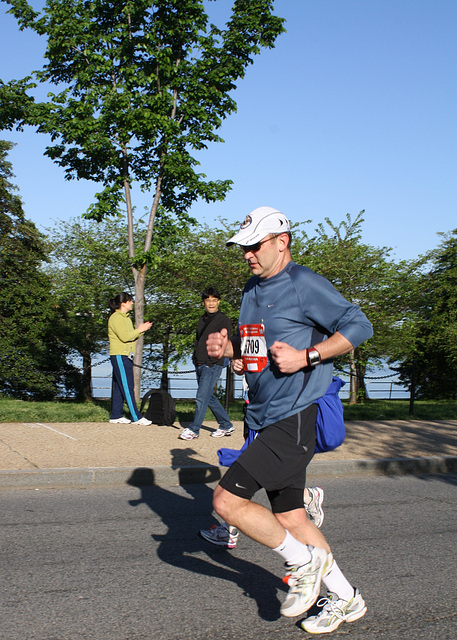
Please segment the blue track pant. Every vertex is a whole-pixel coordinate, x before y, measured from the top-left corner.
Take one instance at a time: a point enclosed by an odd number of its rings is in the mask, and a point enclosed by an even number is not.
[[[110,356],[113,369],[112,399],[111,406],[111,412],[110,419],[117,419],[123,416],[123,406],[125,401],[127,405],[133,422],[138,421],[142,416],[137,407],[134,395],[133,366],[132,360],[126,356],[120,355]]]

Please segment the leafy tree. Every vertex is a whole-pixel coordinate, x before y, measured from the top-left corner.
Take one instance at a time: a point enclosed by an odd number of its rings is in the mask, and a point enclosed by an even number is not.
[[[235,0],[229,21],[223,29],[210,24],[202,0],[48,0],[41,15],[24,0],[10,0],[11,12],[17,19],[21,29],[30,28],[47,38],[46,64],[41,71],[32,72],[36,82],[56,84],[59,91],[43,102],[36,102],[32,92],[36,85],[32,77],[0,85],[0,121],[4,127],[31,125],[51,136],[53,144],[46,149],[46,154],[65,169],[66,177],[93,180],[103,187],[88,215],[98,220],[117,213],[124,198],[127,211],[129,252],[135,284],[135,316],[137,325],[144,320],[144,291],[147,266],[153,258],[152,237],[157,218],[175,216],[184,223],[189,222],[188,209],[199,197],[208,202],[222,200],[230,187],[230,180],[209,180],[196,170],[200,162],[194,156],[210,143],[222,141],[216,132],[223,120],[237,109],[231,93],[262,46],[271,48],[283,28],[283,20],[272,14],[273,0]],[[152,201],[143,244],[140,249],[134,242],[131,189],[135,183],[143,190],[151,192]],[[140,339],[135,363],[142,362],[142,343]]]
[[[401,379],[413,386],[418,397],[429,399],[448,399],[457,397],[457,228],[452,231],[439,234],[442,240],[438,247],[428,252],[424,257],[426,269],[420,279],[416,292],[416,302],[415,309],[416,315],[415,330],[410,348],[399,369]]]
[[[33,223],[25,218],[20,197],[14,193],[16,188],[9,180],[13,177],[11,163],[6,159],[12,143],[0,141],[0,387],[5,394],[23,398],[49,399],[54,397],[61,385],[70,390],[75,383],[75,370],[66,364],[66,352],[57,336],[60,319],[55,303],[51,295],[51,283],[49,277],[41,270],[42,262],[47,260],[48,250],[44,235],[39,232]]]
[[[350,402],[355,403],[359,398],[363,400],[366,393],[364,380],[367,364],[376,365],[384,358],[401,353],[401,336],[405,335],[411,316],[411,293],[415,270],[406,263],[397,264],[390,260],[391,249],[387,247],[376,248],[362,243],[363,210],[352,220],[348,213],[346,219],[337,226],[326,217],[325,222],[330,231],[329,233],[323,223],[319,224],[316,230],[317,235],[311,238],[305,233],[298,239],[294,251],[294,257],[297,262],[305,265],[324,276],[349,300],[359,305],[372,323],[374,331],[373,338],[359,346],[346,356],[337,359],[336,366],[342,368],[349,364],[351,375]]]
[[[198,225],[191,230],[182,230],[173,245],[168,244],[157,251],[156,255],[160,256],[155,265],[151,280],[153,284],[146,287],[148,301],[149,317],[154,323],[153,334],[161,348],[156,354],[155,364],[163,369],[162,386],[167,387],[167,371],[170,366],[188,358],[193,350],[198,319],[203,312],[201,294],[206,287],[212,285],[218,288],[222,297],[221,310],[232,319],[233,331],[236,327],[242,291],[249,274],[243,256],[238,250],[227,250],[225,244],[231,228],[223,220],[220,227],[214,229],[205,224]]]
[[[98,223],[81,219],[74,219],[67,222],[59,222],[53,229],[48,229],[49,241],[52,250],[50,254],[50,264],[46,270],[52,279],[52,285],[57,303],[64,319],[60,339],[68,348],[71,354],[80,356],[82,360],[82,378],[79,393],[80,399],[88,400],[92,397],[91,384],[92,359],[94,355],[107,350],[107,324],[109,313],[108,300],[121,291],[131,291],[133,287],[133,279],[126,247],[126,228],[118,219]]]
[[[119,218],[99,222],[79,218],[61,222],[47,230],[51,247],[50,262],[45,271],[52,277],[52,286],[64,323],[59,337],[72,354],[82,357],[82,380],[78,395],[84,400],[91,399],[91,380],[92,360],[94,355],[108,351],[107,324],[109,313],[108,300],[121,291],[133,292],[134,284],[126,243],[127,229]],[[152,281],[145,293],[146,313],[154,322],[154,326],[146,336],[147,350],[145,354],[146,365],[153,365],[156,370],[159,358],[161,367],[165,358],[156,345],[162,342],[162,333],[167,324],[167,315],[176,316],[175,306],[160,304],[158,295]],[[165,227],[162,223],[160,231],[153,239],[154,253],[154,264],[160,264],[160,257],[179,243],[179,235],[173,224]],[[144,231],[140,222],[133,227],[136,241],[141,242]]]
[[[223,311],[231,319],[234,330],[236,328],[242,292],[250,273],[246,265],[242,252],[226,248],[226,241],[230,234],[230,226],[223,220],[220,227],[213,228],[203,223],[191,230],[187,230],[174,250],[164,253],[154,278],[158,295],[176,295],[176,302],[181,308],[188,309],[188,313],[181,319],[177,319],[181,327],[176,345],[176,355],[188,354],[194,343],[195,326],[202,312],[201,292],[208,286],[216,286],[221,294]],[[189,325],[193,330],[189,332]]]

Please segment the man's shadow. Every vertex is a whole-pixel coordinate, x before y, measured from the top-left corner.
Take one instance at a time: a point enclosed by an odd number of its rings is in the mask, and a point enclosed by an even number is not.
[[[159,558],[168,564],[199,574],[232,582],[238,585],[244,595],[255,600],[258,608],[259,617],[267,621],[274,621],[280,617],[280,603],[277,596],[278,590],[288,590],[280,578],[262,567],[240,558],[224,548],[215,546],[198,537],[197,533],[200,528],[207,528],[214,519],[211,514],[213,510],[212,503],[213,490],[206,484],[186,484],[185,488],[190,497],[182,496],[154,484],[154,470],[149,468],[138,468],[131,475],[128,484],[138,488],[141,492],[140,499],[128,501],[131,506],[146,505],[159,516],[168,529],[167,533],[163,535],[152,534],[152,538],[159,542],[157,553]],[[185,450],[177,449],[171,451],[173,458],[178,454],[183,467],[182,454],[186,453],[189,464],[195,464],[191,458],[196,452],[191,449]],[[196,556],[204,551],[210,560]]]

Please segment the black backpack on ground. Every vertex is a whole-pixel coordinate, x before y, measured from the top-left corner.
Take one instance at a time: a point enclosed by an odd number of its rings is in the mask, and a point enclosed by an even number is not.
[[[171,426],[174,424],[176,417],[175,400],[167,391],[160,389],[152,389],[143,396],[140,411],[148,420],[157,425],[167,425]],[[149,403],[145,412],[142,411],[146,405],[148,399],[149,399]]]

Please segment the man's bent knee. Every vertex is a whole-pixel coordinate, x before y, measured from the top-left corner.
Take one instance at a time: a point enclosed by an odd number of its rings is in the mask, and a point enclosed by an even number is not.
[[[215,489],[213,496],[213,506],[216,512],[226,521],[230,524],[234,515],[244,504],[249,503],[249,500],[242,498],[231,493],[219,485]]]

